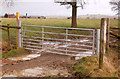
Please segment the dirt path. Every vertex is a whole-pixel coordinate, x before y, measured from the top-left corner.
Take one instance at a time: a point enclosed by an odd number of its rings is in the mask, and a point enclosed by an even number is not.
[[[39,57],[28,61],[24,61],[16,63],[17,64],[12,64],[4,65],[2,68],[3,73],[8,74],[12,73],[13,71],[18,72],[22,71],[20,70],[28,69],[36,67],[43,67],[55,69],[59,69],[63,71],[65,71],[65,70],[69,72],[69,70],[72,64],[74,64],[76,61],[70,59],[70,56],[66,56],[53,54],[47,53],[41,53],[43,54]]]

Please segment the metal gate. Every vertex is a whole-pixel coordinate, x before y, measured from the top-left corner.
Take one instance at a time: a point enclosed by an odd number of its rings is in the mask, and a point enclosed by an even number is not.
[[[23,25],[22,28],[23,28],[22,31],[22,47],[23,47],[28,50],[39,52],[45,52],[58,54],[74,56],[90,56],[94,54],[95,54],[95,29],[89,29],[73,28],[57,27],[42,26],[32,25]]]

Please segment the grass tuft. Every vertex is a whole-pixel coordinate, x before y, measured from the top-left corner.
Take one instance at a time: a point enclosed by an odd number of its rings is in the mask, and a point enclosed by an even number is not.
[[[17,54],[28,52],[23,48],[19,48],[17,49],[13,49],[8,52],[9,53],[2,54],[2,58],[7,58],[15,56]]]
[[[73,71],[73,75],[79,77],[89,77],[91,72],[94,68],[94,65],[97,64],[97,59],[92,57],[87,56],[89,57],[84,57],[81,59],[77,61],[77,63],[72,66]]]

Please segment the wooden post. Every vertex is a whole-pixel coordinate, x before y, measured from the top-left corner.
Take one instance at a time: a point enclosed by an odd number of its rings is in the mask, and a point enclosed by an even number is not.
[[[7,26],[8,36],[8,46],[10,46],[10,31],[9,24],[7,24],[8,28]]]
[[[110,22],[108,17],[107,20],[107,26],[106,33],[107,31],[106,35],[107,33],[106,38],[106,52],[109,56],[108,52],[109,54],[109,41],[110,29]]]
[[[106,31],[107,23],[107,19],[106,18],[102,18],[101,21],[100,35],[100,48],[99,61],[99,68],[102,69],[103,65],[103,61],[104,55],[106,51]]]

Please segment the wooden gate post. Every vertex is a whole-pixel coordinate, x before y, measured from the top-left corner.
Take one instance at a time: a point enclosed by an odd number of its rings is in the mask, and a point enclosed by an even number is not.
[[[107,20],[107,26],[106,33],[107,31],[106,35],[107,33],[106,38],[106,53],[109,54],[109,37],[110,33],[109,35],[110,31],[110,22],[108,17]]]
[[[99,68],[102,69],[103,65],[103,61],[104,55],[106,51],[106,33],[107,23],[107,19],[106,18],[102,18],[101,21],[100,35],[100,48],[99,61]]]

